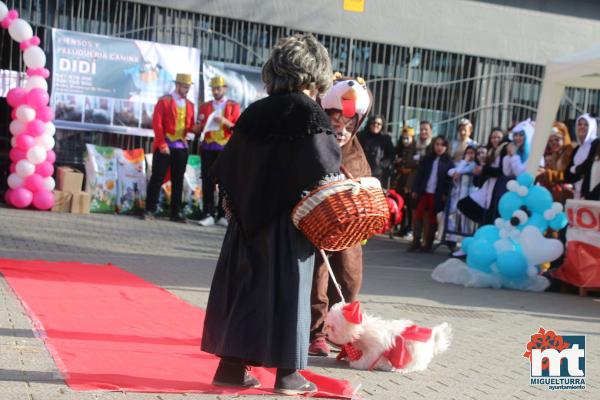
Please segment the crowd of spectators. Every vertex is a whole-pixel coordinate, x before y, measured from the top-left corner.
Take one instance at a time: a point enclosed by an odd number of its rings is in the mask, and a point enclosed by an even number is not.
[[[464,255],[457,246],[462,237],[469,236],[478,225],[493,223],[498,216],[497,206],[500,198],[507,190],[506,183],[526,170],[535,123],[528,119],[508,129],[493,127],[483,144],[479,144],[472,138],[473,124],[466,118],[458,122],[455,138],[449,142],[445,137],[433,135],[430,121],[420,121],[418,135],[412,127],[403,127],[394,152],[391,137],[383,128],[386,120],[377,114],[369,120],[367,126],[359,136],[373,172],[386,189],[394,189],[406,200],[402,223],[395,227],[395,234],[413,240],[407,251],[432,251],[435,234],[458,256]],[[571,135],[565,122],[555,122],[544,153],[536,173],[536,182],[549,190],[555,201],[564,204],[568,198],[592,200],[600,200],[600,151],[596,119],[585,113],[576,119],[575,134]]]

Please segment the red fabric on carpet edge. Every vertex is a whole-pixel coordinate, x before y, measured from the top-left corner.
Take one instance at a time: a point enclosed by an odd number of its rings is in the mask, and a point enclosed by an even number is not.
[[[75,390],[99,390],[170,393],[192,392],[220,394],[271,394],[274,383],[274,370],[254,367],[251,372],[261,381],[262,388],[244,390],[211,386],[211,380],[218,363],[218,358],[200,350],[204,311],[183,301],[171,293],[130,273],[112,265],[97,265],[72,262],[58,262],[0,259],[0,271],[23,304],[39,335],[43,340],[69,386]],[[305,370],[303,374],[318,386],[319,392],[313,397],[351,398],[353,390],[348,381],[330,378]]]

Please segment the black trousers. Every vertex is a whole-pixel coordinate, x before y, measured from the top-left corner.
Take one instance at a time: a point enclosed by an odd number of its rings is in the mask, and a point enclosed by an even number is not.
[[[183,185],[183,180],[188,158],[188,149],[170,149],[170,154],[164,154],[159,151],[155,151],[153,157],[152,172],[147,191],[146,206],[146,210],[150,212],[155,212],[160,192],[160,190],[169,166],[171,169],[171,182],[172,186],[171,205],[171,216],[177,216],[181,209]]]
[[[201,157],[202,192],[203,200],[203,217],[212,216],[218,219],[225,215],[222,204],[223,202],[223,196],[220,190],[217,204],[215,208],[214,194],[216,189],[216,183],[214,177],[211,175],[210,170],[217,158],[221,153],[221,151],[213,150],[207,150],[201,149],[200,153]]]

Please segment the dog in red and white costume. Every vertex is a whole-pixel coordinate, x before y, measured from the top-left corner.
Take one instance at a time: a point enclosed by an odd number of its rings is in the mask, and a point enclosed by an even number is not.
[[[451,326],[447,323],[443,323],[431,329],[418,326],[409,320],[391,320],[387,321],[361,312],[359,301],[349,304],[337,303],[329,311],[325,321],[325,330],[328,340],[341,346],[342,350],[338,356],[338,360],[347,360],[352,368],[366,370],[398,371],[403,373],[425,370],[435,355],[447,350],[450,346],[451,336]]]

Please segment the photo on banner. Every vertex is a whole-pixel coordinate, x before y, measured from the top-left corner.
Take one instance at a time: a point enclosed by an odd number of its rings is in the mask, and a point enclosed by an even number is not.
[[[212,94],[210,86],[210,80],[216,76],[223,76],[227,87],[227,97],[232,100],[238,102],[243,110],[251,103],[267,95],[261,76],[261,68],[228,63],[209,61],[203,62],[203,97],[204,101],[208,101],[212,100]]]
[[[88,34],[56,29],[52,29],[53,43],[52,88],[51,103],[56,115],[55,124],[58,128],[77,130],[90,130],[142,136],[154,136],[151,125],[152,113],[158,98],[173,91],[175,86],[174,81],[177,73],[191,73],[193,82],[187,97],[196,105],[200,89],[200,49],[194,48],[143,41]]]

